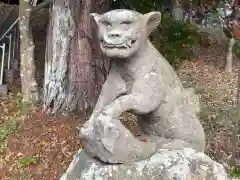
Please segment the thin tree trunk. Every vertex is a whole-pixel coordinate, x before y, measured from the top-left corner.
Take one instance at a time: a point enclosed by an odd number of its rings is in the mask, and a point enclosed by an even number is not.
[[[35,72],[34,51],[34,45],[32,33],[31,29],[30,18],[32,7],[29,0],[20,0],[19,15],[20,19],[19,23],[20,35],[20,57],[21,61],[20,70],[21,82],[23,97],[23,101],[32,102],[30,103],[35,103],[39,100],[38,91],[37,85],[35,77]]]
[[[181,5],[180,0],[172,0],[172,15],[175,20],[183,20],[183,15],[184,17],[183,13],[183,10]]]
[[[232,68],[233,54],[233,47],[235,43],[235,41],[234,37],[230,39],[228,39],[227,51],[226,56],[226,62],[225,71],[229,73],[232,73],[232,70],[233,66]]]
[[[98,45],[96,33],[96,26],[90,16],[90,12],[103,12],[107,11],[110,5],[110,0],[105,0],[96,2],[92,0],[79,0],[75,1],[71,0],[67,0],[63,3],[64,0],[58,0],[63,2],[54,2],[51,15],[51,22],[49,27],[48,36],[52,37],[57,31],[62,38],[55,37],[58,41],[53,39],[52,41],[48,40],[47,45],[45,76],[45,89],[44,104],[50,113],[55,113],[58,111],[70,112],[75,110],[80,111],[91,110],[94,106],[109,69],[109,64],[107,60],[104,60]],[[64,22],[75,22],[70,30],[68,25],[61,28],[54,23],[51,27],[51,23],[56,22],[59,15],[53,15],[59,12],[65,17]],[[66,54],[57,57],[56,53],[61,51],[54,51],[55,46],[61,49]],[[72,12],[68,15],[64,14],[63,10],[65,5],[70,3],[71,7],[64,8]],[[62,34],[65,32],[70,32],[73,34]],[[58,10],[53,8],[59,6]],[[69,21],[74,16],[73,20]]]

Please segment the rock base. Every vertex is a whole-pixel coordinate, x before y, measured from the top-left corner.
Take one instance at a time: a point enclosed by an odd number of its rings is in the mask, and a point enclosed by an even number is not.
[[[182,150],[173,150],[161,149],[148,159],[141,161],[128,164],[115,164],[107,165],[95,159],[88,156],[83,150],[79,150],[70,165],[65,174],[61,178],[60,180],[161,180],[205,180],[227,180],[229,179],[225,170],[222,165],[212,160],[208,156],[203,153],[199,153],[190,148],[186,148]]]

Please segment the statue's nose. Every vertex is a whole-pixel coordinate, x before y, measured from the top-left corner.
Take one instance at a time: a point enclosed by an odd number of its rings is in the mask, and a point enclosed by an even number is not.
[[[111,38],[117,38],[121,37],[120,33],[117,31],[112,31],[108,33],[108,37]]]

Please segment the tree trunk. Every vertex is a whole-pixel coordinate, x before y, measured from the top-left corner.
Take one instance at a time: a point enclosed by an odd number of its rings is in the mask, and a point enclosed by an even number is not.
[[[228,40],[227,50],[226,57],[226,62],[225,71],[229,73],[232,73],[232,70],[233,66],[232,68],[233,54],[233,47],[235,44],[235,39],[233,38],[229,39]]]
[[[183,20],[183,10],[179,0],[172,0],[172,15],[175,20]]]
[[[91,11],[100,13],[105,12],[109,9],[110,4],[110,0],[104,0],[97,3],[93,0],[58,0],[53,3],[48,33],[46,52],[45,80],[44,87],[44,106],[48,111],[48,112],[53,114],[58,111],[63,112],[82,111],[91,110],[94,106],[109,69],[109,64],[107,60],[103,58],[97,40],[96,26],[90,16]]]
[[[23,97],[23,101],[32,102],[30,103],[35,103],[39,100],[38,91],[37,85],[35,77],[35,72],[34,51],[34,44],[33,39],[30,22],[30,18],[32,7],[29,0],[20,0],[19,14],[20,20],[19,19],[20,39],[20,58],[21,62],[20,69],[21,82]]]

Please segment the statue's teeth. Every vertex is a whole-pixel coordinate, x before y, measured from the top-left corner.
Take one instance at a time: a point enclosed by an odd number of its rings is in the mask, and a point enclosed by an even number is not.
[[[126,43],[129,48],[131,48],[131,44],[132,46],[131,41],[130,39],[129,41],[126,42],[128,43]]]

